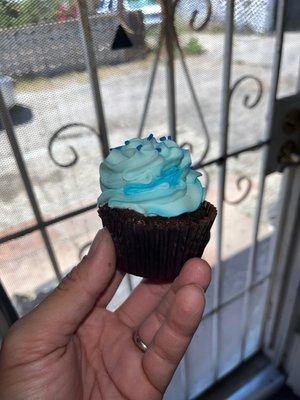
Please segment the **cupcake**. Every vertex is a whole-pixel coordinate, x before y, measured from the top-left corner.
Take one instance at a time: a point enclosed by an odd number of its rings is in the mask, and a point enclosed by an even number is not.
[[[156,280],[171,281],[178,275],[185,261],[192,257],[201,257],[204,250],[210,238],[210,230],[216,215],[216,208],[205,200],[205,191],[199,179],[200,173],[191,168],[191,158],[188,150],[180,148],[170,136],[160,138],[158,142],[151,133],[146,139],[133,139],[125,141],[124,145],[111,149],[109,154],[100,166],[100,186],[102,192],[98,199],[98,212],[104,225],[111,234],[116,248],[117,262],[117,268],[131,274]]]

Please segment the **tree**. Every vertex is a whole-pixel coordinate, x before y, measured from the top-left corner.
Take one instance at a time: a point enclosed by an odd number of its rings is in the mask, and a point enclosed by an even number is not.
[[[49,21],[64,21],[70,18],[75,18],[77,15],[75,2],[71,0],[72,1],[56,0],[0,0],[0,28],[4,28],[22,26],[30,24],[36,24]]]

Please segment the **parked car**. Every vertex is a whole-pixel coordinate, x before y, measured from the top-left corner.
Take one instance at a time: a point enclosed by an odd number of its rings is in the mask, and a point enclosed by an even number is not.
[[[14,93],[13,80],[11,77],[7,76],[4,76],[0,77],[0,86],[1,92],[4,98],[4,102],[5,102],[7,108],[10,109],[14,106],[15,106],[16,102]]]
[[[161,22],[161,8],[156,0],[124,0],[123,4],[124,4],[125,11],[135,11],[139,10],[142,11],[144,18],[144,23],[146,26],[150,26],[158,24]],[[101,0],[101,1],[97,9],[97,13],[117,12],[118,0]]]

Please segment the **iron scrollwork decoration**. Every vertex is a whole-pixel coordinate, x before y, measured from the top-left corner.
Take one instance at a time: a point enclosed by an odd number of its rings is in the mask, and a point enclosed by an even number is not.
[[[205,121],[204,115],[194,87],[180,42],[178,36],[175,25],[175,14],[176,8],[179,3],[179,0],[174,0],[171,5],[171,10],[169,11],[169,0],[160,0],[160,2],[162,13],[162,19],[158,44],[156,48],[148,88],[146,95],[140,124],[138,132],[138,137],[142,136],[143,131],[149,107],[151,97],[153,92],[153,88],[158,67],[158,63],[162,48],[166,41],[166,35],[171,31],[172,40],[174,47],[173,51],[177,50],[179,54],[180,62],[184,73],[197,114],[202,128],[205,141],[204,149],[199,160],[195,164],[200,165],[208,153],[209,149],[210,141],[208,127]],[[193,30],[198,32],[205,28],[210,19],[212,11],[211,0],[205,0],[206,4],[206,14],[203,21],[196,28],[196,18],[199,12],[196,8],[193,12],[189,22],[189,25]],[[172,131],[168,133],[172,135]]]
[[[246,184],[244,191],[241,196],[234,200],[230,200],[226,198],[225,199],[226,203],[232,205],[236,205],[242,202],[247,197],[251,190],[252,186],[252,182],[250,178],[246,176],[241,176],[236,178],[236,185],[239,191],[243,190],[242,189],[242,183],[245,182]]]
[[[200,123],[205,142],[203,151],[199,159],[194,163],[193,168],[202,170],[206,181],[206,188],[209,184],[209,178],[208,174],[202,167],[204,161],[209,151],[210,145],[210,137],[209,132],[199,100],[195,90],[185,58],[184,52],[181,46],[175,25],[175,12],[180,0],[173,0],[169,9],[169,0],[160,0],[162,15],[162,19],[159,36],[158,44],[156,48],[146,96],[141,119],[138,131],[138,137],[142,136],[143,131],[150,103],[162,49],[166,41],[166,35],[171,34],[174,46],[173,51],[177,49],[180,61]],[[53,147],[54,143],[62,133],[71,128],[78,127],[85,128],[98,136],[98,132],[92,127],[86,124],[80,123],[73,123],[63,126],[54,133],[49,142],[48,147],[49,154],[52,160],[56,165],[64,168],[74,166],[77,162],[79,157],[77,152],[73,146],[68,146],[73,157],[71,161],[63,163],[56,159],[53,152]],[[255,108],[262,98],[263,90],[262,82],[257,77],[250,75],[243,75],[231,86],[229,103],[238,87],[246,81],[252,81],[256,84],[257,90],[256,94],[253,99],[246,93],[243,98],[243,104],[247,109],[251,109]],[[194,31],[198,32],[204,29],[210,20],[212,13],[212,7],[211,0],[204,0],[206,5],[206,12],[202,21],[197,27],[196,20],[200,13],[198,9],[193,10],[189,23],[190,28]],[[245,176],[237,177],[236,183],[238,190],[242,190],[243,183],[246,183],[244,192],[237,200],[224,199],[227,203],[236,205],[245,199],[248,195],[252,187],[252,183],[249,177]],[[121,24],[128,33],[132,33],[131,29],[126,22],[126,15],[123,0],[118,0],[118,17]],[[188,146],[192,153],[195,147],[189,142],[185,141],[181,146]]]
[[[237,79],[231,88],[230,93],[230,97],[229,101],[231,102],[233,94],[235,93],[238,87],[242,84],[247,81],[253,81],[256,85],[257,91],[252,100],[249,93],[244,95],[243,100],[243,105],[248,109],[252,109],[256,107],[259,103],[262,97],[263,93],[263,86],[261,81],[256,77],[252,75],[244,75]],[[252,187],[252,183],[251,179],[247,176],[241,176],[236,178],[236,185],[238,190],[241,191],[243,190],[242,186],[244,186],[244,192],[237,199],[233,200],[229,199],[225,197],[224,201],[228,204],[232,205],[236,205],[242,202],[247,197],[250,192]]]
[[[55,132],[50,139],[49,143],[48,144],[48,152],[50,157],[55,164],[60,167],[65,168],[71,167],[76,164],[79,158],[77,151],[75,150],[73,146],[69,146],[70,152],[72,153],[72,157],[71,161],[70,161],[63,163],[59,161],[55,158],[53,148],[55,141],[59,139],[60,135],[70,128],[78,128],[78,127],[87,129],[87,130],[96,135],[99,136],[97,131],[92,127],[89,125],[82,123],[71,123],[63,126],[56,131]]]
[[[186,141],[181,144],[180,145],[181,148],[185,148],[187,147],[191,154],[194,150],[194,148],[193,144],[187,141]]]
[[[255,108],[257,106],[261,99],[263,94],[263,86],[261,80],[256,77],[252,75],[244,75],[237,79],[233,85],[230,92],[230,102],[232,98],[232,96],[239,86],[246,81],[254,81],[257,87],[257,91],[254,97],[255,98],[251,100],[250,96],[249,94],[245,94],[243,98],[243,104],[246,108],[251,109]]]
[[[208,23],[211,17],[212,11],[211,1],[209,0],[205,0],[207,9],[206,15],[203,22],[197,27],[195,21],[196,23],[196,19],[199,13],[199,12],[196,8],[192,13],[192,14],[191,18],[189,22],[189,27],[190,25],[191,29],[197,32],[203,30]]]

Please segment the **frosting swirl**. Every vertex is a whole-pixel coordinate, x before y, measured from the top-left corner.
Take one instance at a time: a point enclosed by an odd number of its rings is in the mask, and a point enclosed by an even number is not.
[[[151,133],[146,139],[134,139],[125,141],[125,145],[112,149],[107,157],[100,165],[100,185],[102,192],[98,199],[98,206],[106,204],[112,208],[122,208],[131,209],[148,216],[174,217],[184,213],[196,210],[204,200],[205,191],[198,178],[201,174],[191,168],[191,160],[189,151],[181,148],[169,137],[163,137],[157,142]]]

